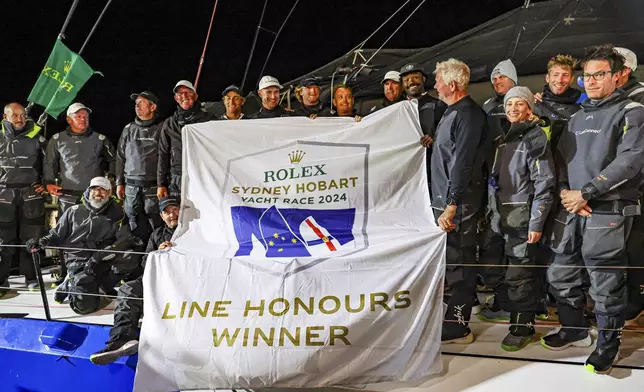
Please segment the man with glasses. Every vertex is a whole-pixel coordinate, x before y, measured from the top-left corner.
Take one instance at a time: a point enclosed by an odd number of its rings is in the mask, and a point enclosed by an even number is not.
[[[181,80],[174,86],[174,99],[178,106],[174,114],[164,121],[159,142],[159,154],[157,172],[157,195],[158,199],[168,195],[179,195],[181,190],[182,160],[182,145],[181,130],[186,125],[210,121],[216,119],[213,115],[203,110],[198,100],[198,96],[192,83],[186,80]]]
[[[238,120],[244,118],[244,114],[242,112],[242,108],[245,101],[244,97],[241,94],[241,90],[235,85],[230,85],[223,90],[222,95],[222,100],[224,104],[226,112],[218,118],[221,120]]]
[[[615,89],[624,67],[624,60],[610,45],[588,49],[583,65],[583,80],[589,99],[582,103],[582,108],[570,120],[567,130],[562,134],[555,157],[558,174],[558,188],[563,207],[560,211],[553,227],[552,246],[556,255],[547,273],[552,293],[556,299],[558,312],[562,327],[557,333],[544,337],[541,342],[549,350],[562,350],[570,346],[587,347],[592,344],[584,315],[585,298],[583,289],[586,279],[590,281],[590,294],[595,302],[595,313],[599,332],[596,347],[586,361],[586,368],[596,373],[608,373],[617,359],[620,343],[627,297],[625,272],[623,268],[627,265],[626,248],[634,218],[641,213],[638,201],[642,194],[644,155],[644,106],[625,97],[622,91]]]

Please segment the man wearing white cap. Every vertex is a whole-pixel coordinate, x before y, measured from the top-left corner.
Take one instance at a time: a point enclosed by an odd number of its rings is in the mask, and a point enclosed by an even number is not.
[[[632,73],[636,71],[638,63],[636,54],[627,48],[615,47],[615,51],[624,58],[624,65],[625,67],[621,74],[621,76],[617,83],[618,87],[625,91],[631,100],[644,104],[644,83],[638,81],[638,80]]]
[[[60,218],[56,226],[45,237],[29,239],[26,244],[28,251],[35,252],[48,246],[55,246],[91,249],[68,252],[65,258],[68,274],[63,284],[59,286],[54,295],[54,301],[61,303],[69,296],[71,309],[78,314],[86,314],[98,311],[100,302],[99,287],[107,294],[115,295],[114,285],[134,269],[138,264],[131,254],[100,251],[104,249],[120,251],[132,250],[136,244],[127,224],[121,224],[125,217],[123,209],[112,197],[112,185],[106,177],[94,177],[89,183],[80,203],[67,209]]]
[[[159,199],[169,194],[174,195],[180,194],[182,168],[182,145],[181,130],[186,125],[216,120],[216,116],[203,110],[198,100],[198,95],[192,83],[186,80],[180,80],[173,89],[174,99],[178,106],[174,114],[164,121],[159,142],[159,153],[157,171],[157,195]]]
[[[280,90],[282,87],[277,78],[267,75],[261,78],[258,88],[258,94],[261,99],[262,106],[259,111],[250,117],[252,119],[273,118],[282,117],[288,117],[292,111],[285,108],[279,105],[280,101]]]
[[[45,158],[44,173],[44,181],[48,192],[53,195],[58,196],[61,210],[65,210],[78,202],[87,185],[93,177],[109,175],[113,177],[116,171],[116,155],[113,145],[105,135],[93,131],[90,126],[90,115],[93,111],[81,103],[73,103],[67,110],[66,120],[69,125],[67,129],[52,136],[47,146]],[[59,180],[59,185],[56,184],[55,180]]]
[[[369,114],[373,113],[385,107],[389,106],[398,102],[402,101],[402,90],[400,72],[392,70],[387,72],[381,82],[383,86],[384,93],[384,97],[381,102],[375,105],[370,109]]]
[[[644,322],[644,269],[633,268],[628,271],[627,277],[628,297],[628,301],[625,313],[626,326],[639,326],[638,319],[642,318]],[[617,86],[626,92],[627,96],[632,100],[644,104],[644,83],[639,82],[632,74],[637,68],[637,58],[634,52],[628,49],[620,47],[615,47],[614,50],[624,58],[624,68],[617,82]],[[644,215],[634,217],[633,224],[627,245],[627,250],[629,265],[631,267],[644,267],[644,259],[642,256],[644,252]]]

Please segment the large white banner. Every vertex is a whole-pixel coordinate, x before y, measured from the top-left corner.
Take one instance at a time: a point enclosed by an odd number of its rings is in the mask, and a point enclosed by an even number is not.
[[[159,392],[194,389],[284,387],[315,387],[416,379],[441,372],[440,337],[443,314],[442,298],[446,237],[435,225],[429,202],[424,149],[418,144],[421,134],[415,103],[405,102],[380,111],[357,123],[348,118],[286,118],[246,121],[218,121],[184,127],[182,208],[172,250],[150,254],[144,278],[144,319],[134,391]]]

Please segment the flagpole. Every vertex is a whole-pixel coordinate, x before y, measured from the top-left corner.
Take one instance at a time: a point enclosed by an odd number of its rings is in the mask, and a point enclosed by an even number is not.
[[[72,16],[76,9],[79,2],[79,0],[74,0],[74,1],[69,11],[64,23],[58,36],[58,39],[62,39],[66,38],[64,34],[68,25],[71,20]]]
[[[205,58],[207,47],[209,40],[216,10],[218,4],[218,0],[215,0],[215,2],[211,18],[209,27],[207,33],[205,42],[202,54],[200,60],[196,77],[194,83],[194,87],[197,91],[198,84],[200,77],[203,65],[205,61]]]
[[[75,0],[69,10],[63,25],[57,37],[58,40],[61,40],[65,38],[65,32],[77,7],[79,0]],[[40,117],[37,123],[41,126],[45,124],[46,117],[46,113],[43,113]],[[29,102],[25,109],[27,116],[34,105],[34,102]]]
[[[100,15],[89,34],[78,53],[79,57],[81,55],[87,45],[89,41],[103,17],[105,13],[112,1],[113,0],[108,0],[108,1]]]

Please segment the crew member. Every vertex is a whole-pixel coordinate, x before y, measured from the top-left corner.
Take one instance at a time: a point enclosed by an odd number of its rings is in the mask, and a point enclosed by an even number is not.
[[[387,72],[381,82],[383,86],[384,97],[382,101],[375,105],[370,109],[369,114],[373,113],[381,109],[389,106],[403,100],[403,96],[402,95],[403,89],[401,85],[401,81],[400,72],[391,70]]]
[[[291,115],[293,111],[280,106],[280,91],[282,87],[277,78],[267,75],[262,77],[259,83],[258,94],[261,100],[262,106],[259,111],[251,116],[252,119],[274,118],[281,117],[287,117]]]
[[[124,201],[124,207],[132,233],[145,242],[154,229],[162,224],[156,206],[157,197],[156,178],[156,171],[158,163],[158,143],[161,131],[161,123],[157,113],[159,100],[151,91],[146,91],[139,93],[131,94],[130,98],[135,102],[135,111],[136,115],[135,120],[124,127],[117,146],[117,174],[116,181],[118,198]]]
[[[590,294],[594,301],[598,330],[598,338],[595,349],[586,361],[586,368],[597,373],[606,373],[610,370],[618,354],[627,299],[626,280],[622,267],[626,266],[626,247],[635,215],[640,215],[639,199],[642,194],[644,155],[644,106],[625,97],[616,87],[624,66],[624,60],[610,45],[588,49],[583,65],[583,77],[588,100],[582,103],[582,109],[571,118],[568,128],[561,137],[555,158],[558,172],[558,186],[563,207],[555,221],[551,243],[556,255],[547,272],[552,293],[555,297],[562,327],[557,333],[542,338],[542,344],[549,349],[560,350],[570,346],[587,347],[592,343],[584,317],[585,296],[582,289],[585,279],[590,278]]]
[[[90,360],[93,364],[102,365],[112,363],[121,357],[135,354],[138,350],[139,322],[143,312],[143,285],[141,276],[135,280],[127,282],[119,288],[114,315],[114,323],[110,331],[109,338],[105,348],[91,355]],[[177,197],[167,196],[158,201],[158,207],[161,212],[160,216],[165,223],[163,227],[158,227],[151,236],[147,244],[147,253],[157,250],[164,250],[172,246],[170,241],[178,224],[180,202]]]
[[[9,284],[7,279],[13,259],[18,249],[14,247],[1,247],[2,244],[24,243],[27,239],[44,235],[45,219],[44,199],[42,195],[45,190],[42,185],[42,169],[45,145],[45,138],[40,134],[41,128],[26,116],[24,107],[18,103],[9,103],[4,107],[0,138],[0,298],[4,295]],[[31,291],[39,288],[31,256],[20,250],[19,255],[20,274],[25,275],[25,283]]]
[[[100,302],[99,287],[108,295],[115,295],[114,285],[134,270],[138,264],[131,254],[109,252],[133,250],[137,243],[124,220],[125,216],[123,209],[112,197],[112,189],[110,181],[104,177],[95,177],[91,181],[80,203],[67,209],[49,234],[41,238],[33,238],[27,241],[26,247],[31,253],[49,246],[79,248],[79,250],[67,251],[65,259],[68,274],[63,283],[55,290],[54,299],[57,303],[62,303],[69,296],[70,306],[75,313],[82,315],[92,313],[99,309]]]
[[[476,263],[477,221],[483,212],[483,200],[480,195],[486,192],[484,159],[490,148],[486,114],[468,95],[467,88],[470,78],[470,70],[466,64],[456,59],[450,59],[437,64],[435,72],[435,87],[439,97],[448,107],[436,131],[431,164],[432,207],[439,227],[447,233],[445,288],[445,302],[447,306],[441,337],[443,343],[472,343],[473,335],[468,326],[476,289],[476,268],[455,266],[451,264]],[[420,141],[425,147],[429,147],[430,143],[424,136]]]

